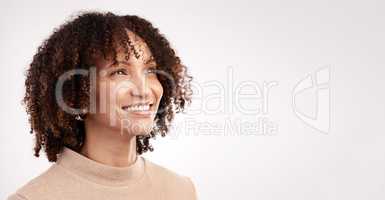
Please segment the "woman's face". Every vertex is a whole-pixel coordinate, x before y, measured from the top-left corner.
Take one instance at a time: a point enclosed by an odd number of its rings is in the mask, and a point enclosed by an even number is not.
[[[98,122],[97,127],[101,126],[119,130],[121,134],[130,134],[139,135],[148,134],[154,123],[155,116],[159,106],[163,93],[163,88],[157,77],[156,70],[156,63],[146,43],[138,36],[127,29],[127,33],[139,57],[137,58],[132,49],[130,55],[129,60],[125,60],[126,55],[122,49],[117,49],[117,63],[114,63],[113,59],[106,60],[102,57],[96,60],[97,77],[96,82],[96,101],[97,109],[96,113],[88,114],[87,121],[94,124]]]

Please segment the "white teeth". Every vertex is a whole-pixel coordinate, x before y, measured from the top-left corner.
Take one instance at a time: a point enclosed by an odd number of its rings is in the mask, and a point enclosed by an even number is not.
[[[141,105],[127,106],[123,106],[122,109],[126,111],[132,111],[130,112],[141,111],[148,111],[150,107],[148,104],[146,105]]]

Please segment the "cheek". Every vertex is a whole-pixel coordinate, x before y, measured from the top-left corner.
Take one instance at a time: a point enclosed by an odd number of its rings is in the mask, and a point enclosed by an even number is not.
[[[152,85],[152,89],[154,92],[156,96],[158,101],[160,101],[160,100],[163,95],[163,87],[159,80],[157,79],[155,80],[154,80]]]
[[[100,109],[101,112],[104,112],[109,113],[113,107],[118,104],[118,100],[124,96],[127,89],[124,89],[126,88],[120,86],[119,82],[109,81],[102,80],[104,81],[99,81],[97,85],[97,92],[96,94],[97,104]],[[120,89],[118,88],[121,87]]]
[[[110,88],[106,86],[108,86],[107,82],[103,81],[98,81],[97,84],[95,96],[96,98],[96,104],[98,111],[99,114],[105,113],[108,109],[108,107],[110,99],[108,94],[110,93]]]

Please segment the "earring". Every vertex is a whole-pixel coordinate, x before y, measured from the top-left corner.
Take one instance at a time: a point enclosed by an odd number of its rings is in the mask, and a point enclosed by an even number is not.
[[[75,118],[75,119],[79,121],[83,121],[83,119],[78,113]]]

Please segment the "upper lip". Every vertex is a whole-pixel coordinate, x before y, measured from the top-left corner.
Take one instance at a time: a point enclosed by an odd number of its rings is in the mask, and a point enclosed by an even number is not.
[[[137,105],[150,105],[150,106],[154,103],[151,101],[147,101],[145,102],[138,102],[127,104],[125,104],[121,107],[125,107]]]

